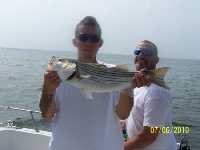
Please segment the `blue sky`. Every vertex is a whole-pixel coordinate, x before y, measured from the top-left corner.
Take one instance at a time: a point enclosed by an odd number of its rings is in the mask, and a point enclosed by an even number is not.
[[[135,48],[139,42],[146,39],[155,43],[159,50],[159,56],[169,58],[192,59],[200,59],[200,0],[108,0],[70,0],[0,0],[0,47],[4,47],[30,49],[34,49],[68,51],[76,51],[71,42],[72,38],[74,38],[74,29],[77,23],[87,15],[94,16],[100,24],[103,32],[102,37],[104,40],[104,44],[99,52],[106,53],[125,54],[132,55]]]

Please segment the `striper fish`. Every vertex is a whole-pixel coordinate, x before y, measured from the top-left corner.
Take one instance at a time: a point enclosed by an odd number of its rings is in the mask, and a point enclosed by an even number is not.
[[[63,80],[71,84],[76,87],[80,88],[84,96],[88,99],[92,99],[92,92],[104,92],[119,91],[123,92],[124,89],[131,89],[131,93],[132,91],[131,84],[131,80],[137,72],[138,71],[134,72],[129,71],[127,67],[125,65],[121,65],[113,67],[110,67],[110,68],[105,65],[96,63],[84,63],[74,59],[65,59],[57,58],[53,56],[50,61],[48,68],[49,71],[57,71],[58,76]],[[169,67],[165,67],[157,69],[146,71],[143,76],[150,76],[152,82],[164,88],[169,89],[167,85],[164,81],[164,77],[167,72],[169,69]],[[130,96],[129,92],[124,94],[126,94]]]

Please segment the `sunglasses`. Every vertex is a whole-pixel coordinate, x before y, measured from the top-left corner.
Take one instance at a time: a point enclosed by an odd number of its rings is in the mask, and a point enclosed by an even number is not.
[[[152,52],[153,51],[145,50],[144,50],[136,49],[134,52],[135,55],[139,55],[141,52],[144,56],[148,56],[157,55]]]
[[[74,37],[77,37],[75,38],[83,42],[86,42],[89,38],[93,43],[98,42],[99,42],[101,38],[99,35],[93,34],[82,33],[78,34]]]

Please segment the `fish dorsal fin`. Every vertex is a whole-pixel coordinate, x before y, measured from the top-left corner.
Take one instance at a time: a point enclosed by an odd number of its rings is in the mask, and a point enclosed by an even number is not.
[[[92,92],[83,88],[81,88],[81,91],[83,95],[84,95],[86,99],[91,100],[92,100]]]
[[[128,67],[126,66],[128,65],[116,65],[118,66],[110,67],[110,69],[121,71],[129,71]],[[93,65],[100,68],[107,68],[109,67],[103,64],[94,63],[90,63],[88,64]]]
[[[103,64],[93,63],[88,63],[90,64],[100,68],[107,68],[107,66]]]
[[[122,72],[123,71],[128,72],[129,70],[127,66],[125,65],[118,65],[114,67],[109,68],[116,71],[121,71]]]
[[[129,71],[128,67],[125,65],[117,65],[116,68],[126,71]]]

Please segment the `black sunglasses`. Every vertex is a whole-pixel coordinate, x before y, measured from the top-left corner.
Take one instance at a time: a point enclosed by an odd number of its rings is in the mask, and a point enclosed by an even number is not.
[[[75,38],[83,42],[85,42],[89,39],[94,43],[95,42],[99,42],[101,38],[99,35],[94,34],[80,33],[78,34],[74,37],[77,37]]]

